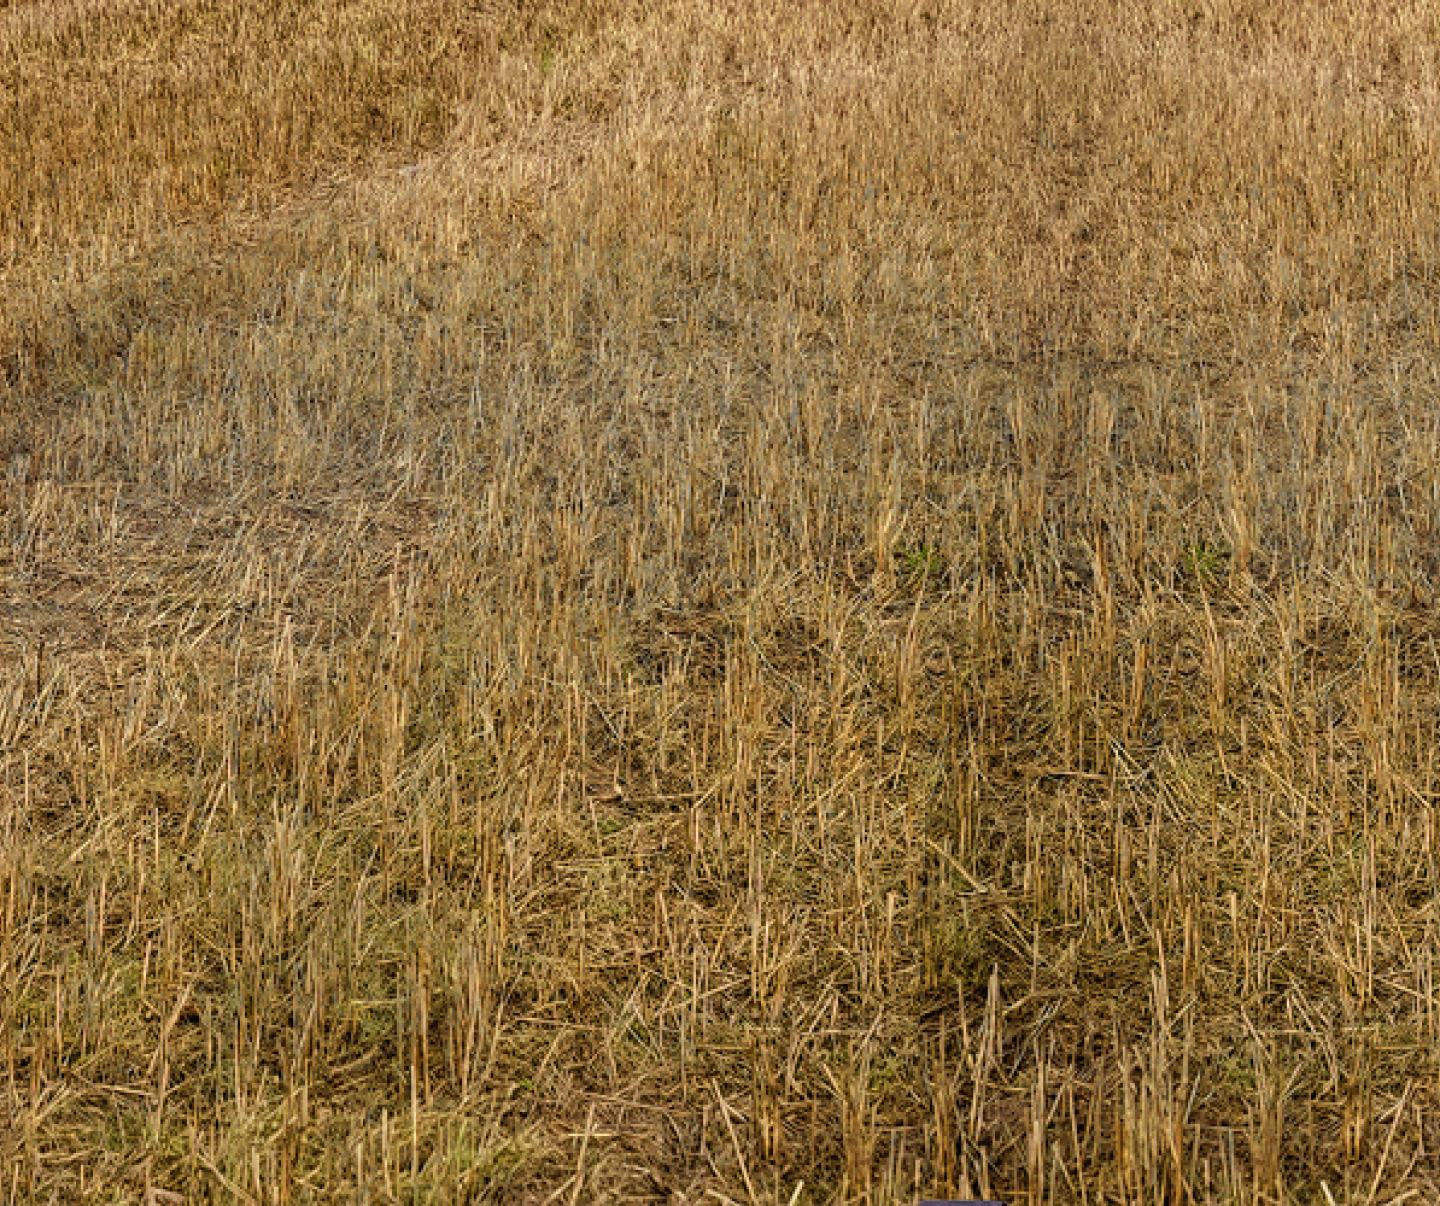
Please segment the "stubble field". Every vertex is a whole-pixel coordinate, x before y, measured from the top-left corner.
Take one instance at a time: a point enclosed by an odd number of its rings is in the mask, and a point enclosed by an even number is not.
[[[1032,1203],[1424,1203],[1440,1195],[1440,14],[1431,3],[1031,0],[722,1],[9,0],[0,7],[0,1199],[18,1202],[911,1202],[923,1193]]]

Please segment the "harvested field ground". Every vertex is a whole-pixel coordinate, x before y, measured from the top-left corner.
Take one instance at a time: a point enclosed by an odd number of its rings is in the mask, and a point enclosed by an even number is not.
[[[553,0],[0,0],[0,1201],[72,1203],[912,1203],[922,1194],[1041,1204],[1440,1202],[1440,9],[1427,2],[991,0]]]

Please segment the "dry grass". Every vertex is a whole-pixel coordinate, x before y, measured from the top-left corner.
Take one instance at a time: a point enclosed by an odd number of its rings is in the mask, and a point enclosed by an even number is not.
[[[1431,4],[1033,0],[826,4],[268,0],[13,0],[0,10],[0,1155],[13,1202],[899,1202],[948,1193],[1027,1203],[1415,1203],[1440,1199],[1440,599],[1440,18]]]

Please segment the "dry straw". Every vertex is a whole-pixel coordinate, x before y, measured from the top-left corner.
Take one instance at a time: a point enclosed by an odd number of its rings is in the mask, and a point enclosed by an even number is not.
[[[1440,447],[1436,7],[1256,0],[748,3],[19,0],[0,12],[0,1160],[11,1202],[912,1202],[923,1194],[1040,1203],[1422,1202],[1440,1198],[1436,945]]]

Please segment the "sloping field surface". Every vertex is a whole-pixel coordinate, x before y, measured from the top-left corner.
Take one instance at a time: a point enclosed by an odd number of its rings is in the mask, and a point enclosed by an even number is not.
[[[1033,0],[815,3],[387,0],[24,0],[0,5],[0,1185],[12,1202],[616,1202],[911,1203],[923,1193],[1033,1203],[1421,1203],[1440,1199],[1440,10],[1427,3]]]

